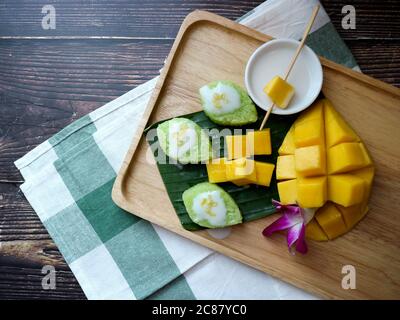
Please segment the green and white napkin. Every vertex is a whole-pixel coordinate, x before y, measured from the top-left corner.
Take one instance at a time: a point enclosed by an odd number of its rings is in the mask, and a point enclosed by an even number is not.
[[[57,245],[88,298],[94,299],[310,299],[314,297],[299,289],[192,242],[130,214],[117,207],[111,199],[112,186],[149,99],[157,79],[153,79],[78,120],[15,162],[25,180],[21,189]],[[268,0],[244,16],[239,22],[276,37],[299,38],[308,17],[317,1],[303,0]],[[319,54],[350,67],[356,66],[352,55],[334,29],[326,13],[322,8],[307,43]]]

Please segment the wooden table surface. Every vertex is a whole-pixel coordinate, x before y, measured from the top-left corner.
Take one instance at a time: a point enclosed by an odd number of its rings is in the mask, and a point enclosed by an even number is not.
[[[55,6],[57,13],[56,30],[43,30],[41,26],[43,0],[1,0],[0,5],[0,248],[0,299],[84,299],[85,295],[45,229],[18,187],[23,181],[13,162],[75,120],[157,75],[169,51],[181,22],[188,13],[195,9],[207,10],[232,19],[236,19],[263,1],[231,0],[111,0],[59,0],[47,1]],[[367,0],[343,1],[323,0],[322,3],[340,34],[350,48],[364,73],[400,87],[400,0]],[[341,8],[348,3],[354,5],[357,13],[356,30],[345,30],[341,28]],[[57,271],[57,286],[55,290],[43,290],[41,286],[42,275],[41,270],[44,265],[53,265]]]

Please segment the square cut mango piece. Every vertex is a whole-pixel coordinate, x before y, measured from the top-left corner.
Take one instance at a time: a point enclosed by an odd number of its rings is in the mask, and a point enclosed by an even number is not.
[[[232,181],[235,184],[240,186],[253,183],[257,183],[257,178],[255,165],[255,161],[250,159],[241,158],[227,162],[226,167],[226,176],[228,181]]]
[[[337,207],[341,213],[345,223],[348,229],[352,228],[365,216],[368,211],[368,208],[365,202],[362,204],[354,205],[349,207],[345,207],[338,205],[337,206]]]
[[[256,174],[257,184],[260,185],[265,186],[269,186],[272,178],[275,165],[273,164],[256,161],[255,162]]]
[[[296,147],[302,147],[314,145],[324,145],[325,143],[324,115],[323,110],[323,103],[318,102],[313,105],[303,114],[301,114],[294,124],[294,138]]]
[[[317,211],[315,217],[318,223],[324,231],[330,240],[331,240],[343,234],[348,230],[343,220],[340,212],[333,203],[327,203],[326,205]]]
[[[317,241],[327,241],[328,239],[327,235],[325,233],[319,225],[316,219],[312,219],[306,226],[306,238],[309,239]]]
[[[332,175],[328,176],[328,199],[332,201],[345,207],[348,207],[362,202],[364,198],[365,188],[365,183],[363,179],[351,174],[340,174],[338,175]]]
[[[297,179],[280,182],[277,184],[280,201],[283,205],[296,204],[297,202],[297,180],[295,180]]]
[[[216,159],[213,159],[209,161],[206,165],[208,176],[209,182],[212,183],[216,183],[227,182],[228,180],[226,174],[226,166],[227,160],[224,158],[220,158]]]
[[[287,108],[290,101],[294,95],[295,91],[293,86],[279,76],[275,76],[264,88],[264,91],[275,104],[279,107],[283,109]]]
[[[297,201],[300,207],[304,208],[308,208],[321,207],[323,206],[327,199],[327,180],[326,176],[322,176],[322,177],[302,178],[297,179]]]
[[[328,173],[330,174],[343,173],[359,169],[367,166],[370,162],[368,158],[368,154],[366,154],[366,150],[362,147],[361,143],[355,142],[351,143],[342,143],[332,147],[328,149],[327,157],[328,165]]]
[[[356,142],[361,141],[357,135],[353,130],[333,107],[330,101],[325,99],[324,101],[325,111],[325,125],[326,141],[327,147],[331,147],[341,143],[348,142]]]
[[[281,180],[296,179],[295,160],[295,159],[294,155],[285,155],[283,156],[278,156],[277,161],[277,169],[276,174],[277,180]]]
[[[313,146],[298,148],[295,151],[295,168],[298,174],[305,177],[312,176],[324,175],[326,172],[326,157],[324,147],[319,145],[315,145]]]
[[[244,135],[240,135],[226,136],[227,153],[227,157],[229,160],[234,159],[245,157],[249,157],[253,155],[268,155],[272,153],[270,132],[269,128],[261,131],[251,131]]]
[[[278,154],[281,155],[293,155],[295,151],[294,136],[294,127],[292,126],[287,133],[278,151]]]
[[[373,182],[374,174],[375,170],[374,167],[368,167],[359,170],[353,171],[350,173],[353,175],[363,179],[365,184],[364,185],[365,189],[364,190],[364,202],[367,202],[370,196],[371,191]]]

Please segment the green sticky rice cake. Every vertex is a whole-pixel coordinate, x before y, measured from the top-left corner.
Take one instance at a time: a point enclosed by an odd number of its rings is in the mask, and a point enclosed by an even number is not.
[[[245,90],[238,85],[231,81],[222,80],[212,82],[200,88],[199,90],[202,107],[207,116],[214,122],[219,125],[238,126],[249,124],[257,121],[257,109]]]
[[[209,228],[220,228],[242,223],[242,215],[236,203],[226,191],[217,185],[206,182],[202,182],[188,189],[183,193],[182,198],[186,209],[193,222],[201,226]]]
[[[158,125],[157,130],[157,134],[160,146],[165,154],[181,163],[199,163],[204,162],[212,158],[212,149],[209,137],[201,128],[201,127],[191,120],[184,118],[174,118]]]

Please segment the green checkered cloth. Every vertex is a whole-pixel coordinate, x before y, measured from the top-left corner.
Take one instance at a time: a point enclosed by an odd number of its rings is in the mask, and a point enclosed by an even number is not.
[[[15,162],[25,180],[21,189],[50,234],[89,299],[251,299],[314,298],[305,292],[270,276],[260,272],[145,221],[117,207],[110,198],[114,180],[135,133],[157,79],[153,79],[78,120]],[[268,0],[239,20],[244,24],[276,37],[300,38],[305,23],[316,1]],[[350,67],[356,67],[353,57],[334,29],[325,11],[321,9],[307,43],[319,54]]]

